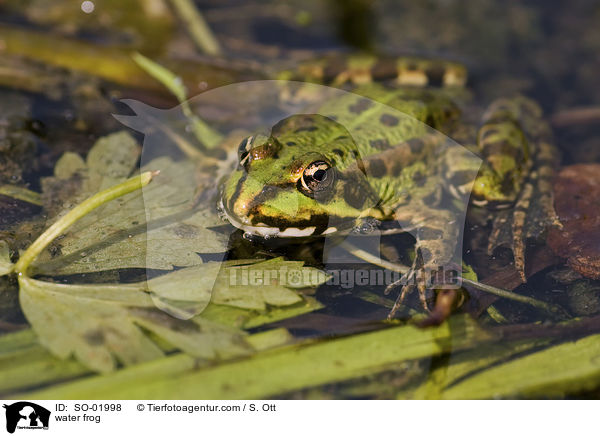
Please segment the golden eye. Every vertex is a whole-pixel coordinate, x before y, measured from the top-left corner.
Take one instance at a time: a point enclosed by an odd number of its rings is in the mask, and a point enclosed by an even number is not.
[[[304,189],[312,193],[318,193],[327,189],[332,186],[335,179],[335,172],[329,163],[324,161],[317,161],[308,165],[305,169],[301,178],[302,186]]]

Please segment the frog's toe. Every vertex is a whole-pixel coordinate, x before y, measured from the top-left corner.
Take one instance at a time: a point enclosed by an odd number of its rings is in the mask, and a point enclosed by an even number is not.
[[[403,284],[403,280],[401,279],[387,286],[384,292],[387,295],[394,289],[402,285],[401,291],[396,299],[392,308],[388,314],[387,319],[389,320],[393,319],[395,315],[402,305],[407,295],[411,292],[415,285],[409,284]]]
[[[423,264],[421,255],[417,255],[411,269],[403,277],[387,286],[384,292],[387,296],[392,290],[402,286],[401,290],[387,318],[392,319],[404,302],[407,296],[416,288],[418,292],[419,299],[423,308],[426,312],[430,312],[427,293],[427,282],[426,277],[428,277],[427,270]]]

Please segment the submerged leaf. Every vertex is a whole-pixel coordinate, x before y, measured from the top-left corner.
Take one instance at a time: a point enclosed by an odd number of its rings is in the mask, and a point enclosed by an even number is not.
[[[144,284],[94,285],[69,285],[43,282],[22,275],[19,279],[21,304],[24,312],[37,334],[40,342],[54,354],[64,359],[72,354],[86,366],[96,371],[105,372],[113,370],[118,362],[127,365],[156,359],[163,356],[163,352],[139,327],[147,329],[179,349],[197,357],[212,359],[248,354],[252,349],[245,340],[245,335],[242,331],[213,321],[197,318],[192,321],[179,320],[159,311]]]
[[[155,359],[163,356],[163,352],[132,321],[127,305],[131,304],[148,307],[153,305],[152,300],[141,289],[131,286],[120,287],[117,297],[112,286],[102,290],[102,285],[87,286],[65,285],[43,282],[24,276],[19,277],[21,308],[38,335],[40,343],[46,347],[54,354],[64,359],[73,354],[85,365],[94,370],[104,372],[113,370],[116,365],[115,359],[127,365]],[[102,297],[93,298],[90,292]]]
[[[8,244],[4,241],[0,241],[0,276],[8,274],[12,271],[14,266],[10,260],[10,252]]]
[[[245,266],[230,267],[220,275],[216,283],[212,301],[216,304],[220,304],[243,308],[263,311],[269,306],[290,306],[303,300],[292,288],[314,288],[327,281],[329,277],[323,272],[317,269],[303,266],[303,262],[284,261],[281,257],[276,259]]]
[[[141,192],[134,192],[101,207],[75,224],[49,251],[43,253],[33,265],[33,273],[51,275],[75,274],[127,268],[171,269],[175,266],[197,266],[203,262],[197,253],[221,253],[226,251],[228,236],[208,229],[223,223],[211,208],[192,209],[195,192],[194,174],[195,166],[190,161],[174,162],[168,158],[158,158],[141,169],[161,170],[159,174],[152,183]],[[105,187],[125,180],[134,170],[139,154],[139,147],[127,133],[119,132],[100,139],[90,152],[83,168],[81,159],[71,154],[65,154],[55,168],[55,177],[44,180],[44,198],[59,199],[60,207],[66,210]],[[51,211],[59,213],[56,205],[47,204]]]
[[[155,303],[163,310],[180,319],[186,319],[202,312],[210,303],[263,312],[270,307],[284,307],[303,302],[303,297],[292,289],[297,288],[315,288],[327,280],[329,276],[317,269],[303,266],[303,262],[292,262],[278,258],[260,262],[252,260],[242,261],[248,265],[236,266],[240,261],[230,262],[212,262],[175,271],[150,280],[146,283]]]

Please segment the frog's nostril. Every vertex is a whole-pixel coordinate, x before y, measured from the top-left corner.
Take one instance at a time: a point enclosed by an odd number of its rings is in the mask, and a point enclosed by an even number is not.
[[[263,188],[261,194],[268,197],[273,195],[276,193],[277,189],[277,187],[276,186],[268,185]]]

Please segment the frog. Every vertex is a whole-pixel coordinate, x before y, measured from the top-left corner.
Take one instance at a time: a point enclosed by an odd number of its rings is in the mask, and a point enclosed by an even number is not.
[[[306,80],[335,86],[351,91],[327,101],[311,112],[290,115],[273,125],[269,135],[248,135],[237,146],[237,164],[222,181],[218,208],[229,223],[255,239],[297,241],[364,233],[364,229],[378,228],[384,235],[408,231],[415,232],[414,260],[407,276],[416,277],[418,271],[430,273],[448,267],[461,268],[453,262],[461,230],[458,212],[452,208],[452,199],[466,198],[469,206],[488,210],[492,224],[488,248],[490,254],[500,245],[508,245],[513,254],[515,267],[525,282],[525,243],[527,238],[539,238],[546,228],[557,223],[553,206],[552,183],[559,157],[540,106],[529,98],[519,95],[495,99],[476,117],[464,113],[466,68],[453,62],[415,58],[402,58],[390,63],[373,58],[360,57],[347,60],[337,67],[322,62],[299,68]],[[432,285],[424,280],[404,281],[390,315],[401,306],[409,292],[416,288],[424,311],[431,312],[427,291]],[[439,144],[451,137],[463,146],[448,154]],[[364,130],[358,139],[347,128]],[[294,73],[286,72],[278,77],[285,79],[295,78]],[[396,282],[387,287],[386,293],[400,284]],[[472,152],[479,160],[468,159]]]

